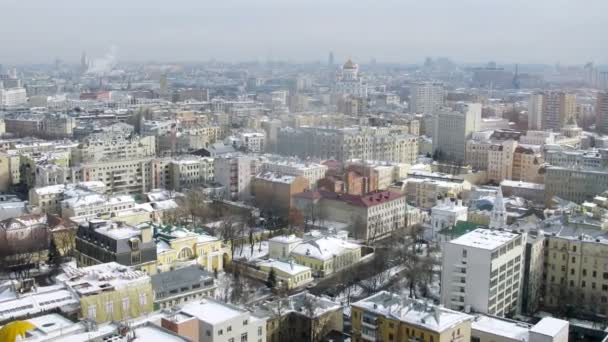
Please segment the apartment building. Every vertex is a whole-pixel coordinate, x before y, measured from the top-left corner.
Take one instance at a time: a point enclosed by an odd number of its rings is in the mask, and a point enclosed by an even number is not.
[[[6,88],[0,87],[0,106],[4,107],[8,107],[21,106],[27,104],[27,96],[26,89],[22,87]]]
[[[89,182],[82,182],[71,184],[66,184],[54,185],[29,189],[29,203],[37,212],[61,215],[62,205],[61,207],[61,202],[66,199],[90,195],[93,194],[101,194],[105,192],[106,188],[104,183],[99,181],[93,181]]]
[[[299,159],[279,158],[271,158],[263,162],[261,166],[261,171],[267,171],[286,175],[297,176],[301,176],[307,179],[310,187],[312,189],[316,188],[317,182],[324,177],[328,169],[327,165],[306,161],[300,161]]]
[[[173,190],[180,191],[184,189],[195,187],[199,185],[213,183],[214,181],[214,162],[213,158],[189,156],[181,156],[170,161],[170,182],[168,183]]]
[[[498,183],[505,179],[512,179],[513,162],[515,150],[518,143],[512,140],[508,140],[497,144],[493,144],[488,151],[488,180]]]
[[[284,128],[279,131],[277,147],[279,154],[290,156],[297,156],[303,159],[313,157],[324,159],[335,159],[343,162],[350,159],[379,160],[414,164],[418,153],[418,140],[416,136],[403,133],[401,129],[396,131],[389,128],[357,127],[344,128],[340,129],[312,127],[301,127],[296,129]]]
[[[595,196],[601,193],[608,188],[608,169],[602,169],[578,168],[573,168],[557,166],[548,166],[545,170],[545,193],[546,199],[550,199],[556,196],[560,198],[578,203],[582,203],[586,200],[590,200]]]
[[[108,196],[97,193],[88,193],[64,199],[60,202],[61,208],[61,217],[65,219],[70,219],[78,221],[105,217],[109,218],[112,213],[116,214],[120,211],[134,209],[136,205],[135,199],[129,195],[120,195]]]
[[[439,198],[443,198],[447,197],[454,198],[458,197],[462,192],[471,189],[471,184],[467,181],[451,177],[437,176],[431,174],[425,175],[424,174],[417,176],[409,177],[403,181],[403,184],[399,190],[401,193],[405,194],[408,203],[414,206],[429,209],[436,205]]]
[[[288,218],[291,211],[295,209],[293,195],[303,192],[309,188],[309,184],[306,178],[299,176],[284,175],[272,172],[263,172],[252,178],[251,188],[252,194],[255,199],[256,206],[266,212],[286,218]]]
[[[214,163],[214,175],[215,181],[226,188],[225,197],[232,200],[243,200],[251,198],[251,184],[252,174],[256,174],[252,168],[253,158],[243,155],[230,155],[215,156]]]
[[[471,324],[474,317],[470,315],[452,310],[421,300],[406,298],[386,291],[382,291],[372,296],[351,304],[352,335],[355,342],[373,341],[429,341],[438,342],[471,341]]]
[[[447,307],[456,310],[469,312],[470,311],[502,316],[517,312],[521,304],[521,286],[524,257],[525,235],[500,230],[479,228],[444,244],[442,275],[441,303]]]
[[[152,157],[156,155],[156,136],[150,136],[143,137],[133,136],[125,136],[118,134],[106,132],[90,135],[72,151],[72,161],[74,165],[103,161],[132,159],[137,158]]]
[[[85,163],[72,168],[72,179],[75,181],[102,181],[106,186],[107,192],[111,194],[141,194],[155,188],[168,188],[170,183],[170,163],[171,159],[151,158],[140,158],[138,159],[131,159],[104,161],[89,163]]]
[[[264,303],[257,307],[256,313],[268,317],[267,322],[267,342],[293,341],[296,342],[319,341],[332,331],[343,331],[343,316],[342,312],[343,308],[340,304],[322,296],[316,296],[305,291],[288,297],[282,300],[281,304],[277,301]],[[310,310],[312,305],[315,310]],[[277,314],[281,311],[281,315]]]
[[[395,230],[405,228],[406,203],[405,196],[398,193],[386,191],[373,192],[363,195],[353,195],[322,191],[309,191],[294,195],[295,205],[303,215],[306,221],[313,221],[321,218],[331,221],[346,223],[350,226],[351,232],[356,238],[373,241],[373,240],[385,237]]]
[[[558,91],[553,92],[546,92],[542,93],[542,117],[541,121],[543,130],[551,130],[558,132],[570,119],[576,115],[576,96],[575,94]]]

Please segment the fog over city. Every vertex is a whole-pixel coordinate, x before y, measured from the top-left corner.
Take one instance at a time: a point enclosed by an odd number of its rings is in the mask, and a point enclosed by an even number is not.
[[[446,56],[458,61],[475,63],[489,60],[526,63],[583,63],[590,60],[601,64],[607,62],[608,48],[605,37],[608,18],[608,0],[493,0],[433,0],[429,1],[407,0],[313,0],[309,1],[261,0],[224,0],[220,1],[198,0],[163,1],[158,0],[104,1],[63,0],[47,1],[0,0],[0,43],[3,47],[1,57],[7,62],[44,62],[45,55],[76,61],[81,51],[86,49],[92,55],[104,55],[111,46],[117,46],[122,61],[192,61],[213,59],[231,61],[254,60],[272,60],[311,61],[324,60],[327,51],[333,50],[337,58],[352,57],[364,62],[374,58],[383,62],[415,63],[427,56]]]

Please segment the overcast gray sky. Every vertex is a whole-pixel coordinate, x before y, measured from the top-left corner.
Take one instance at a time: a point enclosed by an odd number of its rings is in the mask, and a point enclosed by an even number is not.
[[[227,61],[276,59],[298,61],[326,60],[329,51],[333,50],[338,61],[350,56],[364,63],[374,56],[379,61],[411,63],[422,61],[425,56],[448,56],[459,62],[481,62],[489,60],[526,63],[582,63],[591,60],[601,63],[608,63],[608,0],[309,0],[0,0],[0,63],[33,62],[50,62],[57,57],[76,62],[82,50],[86,50],[92,58],[100,56],[116,45],[119,60],[197,61],[213,58]]]

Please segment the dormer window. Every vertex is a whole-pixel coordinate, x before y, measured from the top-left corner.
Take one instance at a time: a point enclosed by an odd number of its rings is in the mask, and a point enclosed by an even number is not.
[[[132,238],[130,239],[131,249],[134,250],[139,250],[140,246],[140,240],[137,238]]]

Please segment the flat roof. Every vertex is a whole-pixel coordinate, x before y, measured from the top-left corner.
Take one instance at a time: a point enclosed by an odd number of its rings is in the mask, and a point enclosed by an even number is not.
[[[449,242],[451,244],[473,247],[482,249],[491,250],[498,248],[519,236],[519,234],[517,234],[502,230],[478,228],[455,239]]]
[[[531,325],[524,323],[482,315],[476,317],[471,326],[472,330],[484,332],[490,334],[507,338],[514,340],[525,342],[529,341],[529,332]]]
[[[240,310],[227,304],[208,299],[204,299],[203,301],[185,304],[181,310],[184,313],[195,317],[204,322],[211,324],[219,324],[226,321],[240,316],[246,313],[246,311]]]
[[[544,317],[541,321],[534,325],[530,331],[531,332],[547,336],[555,337],[562,329],[569,326],[569,322],[567,321],[551,317]]]

